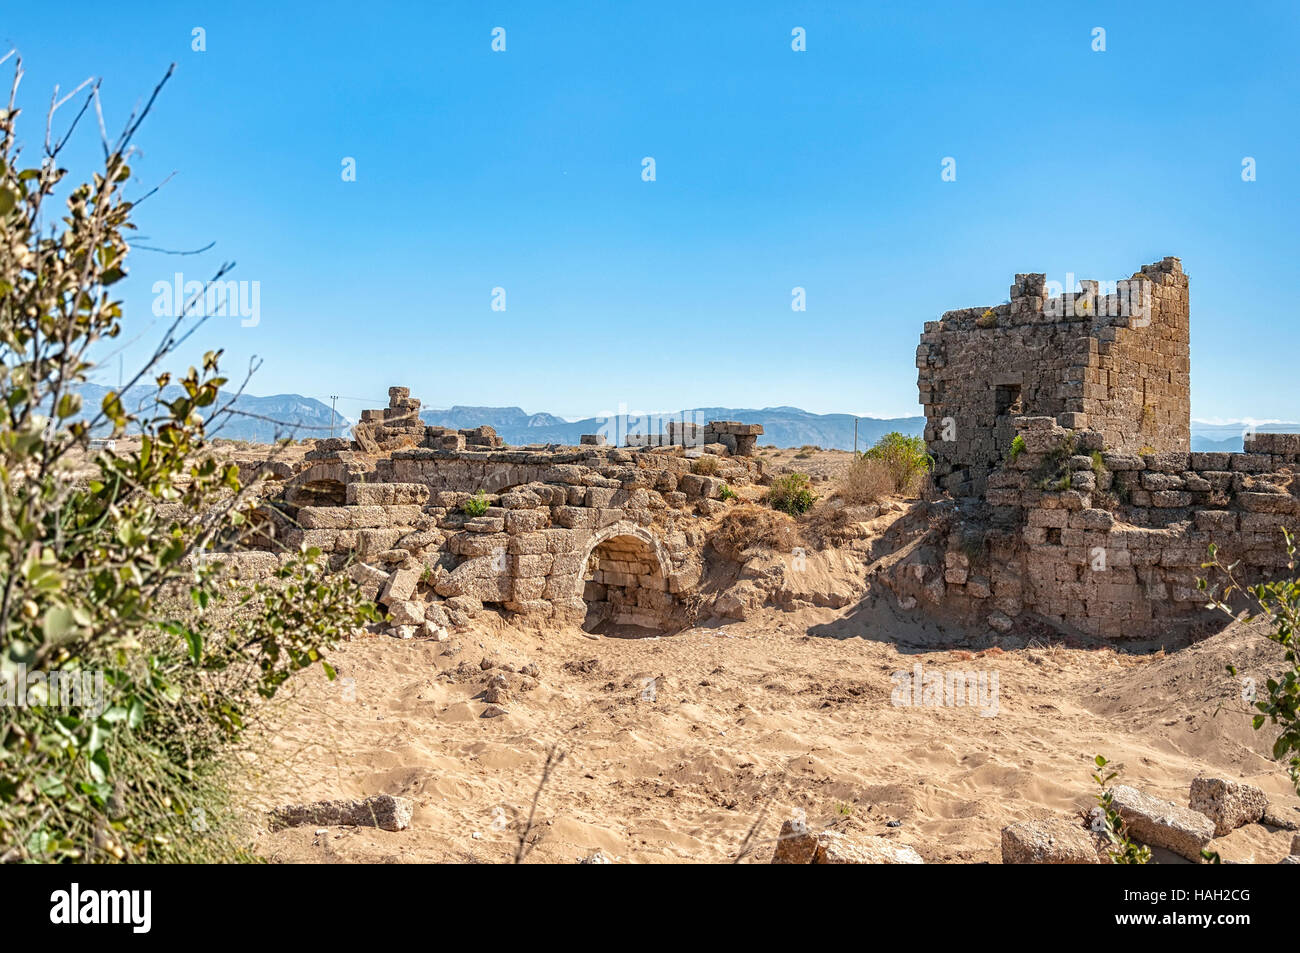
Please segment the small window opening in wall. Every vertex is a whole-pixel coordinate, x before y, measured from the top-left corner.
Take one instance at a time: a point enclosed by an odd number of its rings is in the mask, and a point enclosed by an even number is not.
[[[996,410],[996,416],[1015,415],[1021,414],[1023,410],[1021,395],[1021,386],[1014,384],[997,385],[995,390]]]

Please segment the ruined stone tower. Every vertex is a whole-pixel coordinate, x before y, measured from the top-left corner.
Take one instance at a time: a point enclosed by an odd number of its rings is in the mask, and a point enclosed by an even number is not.
[[[927,322],[917,352],[920,397],[927,419],[925,438],[936,463],[934,475],[939,486],[957,496],[983,496],[988,474],[1008,457],[1016,434],[1012,421],[1015,417],[1052,417],[1063,427],[1101,432],[1106,448],[1121,452],[1189,451],[1190,447],[1189,312],[1188,281],[1177,258],[1169,257],[1103,289],[1099,281],[1081,281],[1082,290],[1052,295],[1044,274],[1017,274],[1007,304],[946,312],[939,321]]]

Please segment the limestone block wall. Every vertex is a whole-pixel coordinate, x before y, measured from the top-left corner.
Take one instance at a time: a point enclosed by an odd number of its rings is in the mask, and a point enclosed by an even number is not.
[[[1220,617],[1205,609],[1206,595],[1197,589],[1197,579],[1204,576],[1211,542],[1228,562],[1239,561],[1243,580],[1258,581],[1286,569],[1282,530],[1300,531],[1300,434],[1258,434],[1243,453],[1136,453],[1106,450],[1102,432],[1062,428],[1050,417],[1015,420],[1024,448],[989,475],[985,500],[955,515],[932,556],[904,568],[894,584],[900,591],[1007,632],[1015,619],[1037,617],[1084,634],[1110,638],[1177,639]]]
[[[717,477],[694,474],[682,447],[638,451],[594,446],[545,452],[518,450],[451,451],[411,448],[376,456],[359,453],[348,441],[322,441],[308,454],[302,472],[289,479],[281,501],[263,509],[265,519],[276,522],[276,540],[295,548],[306,544],[330,554],[333,567],[347,570],[390,612],[399,631],[460,625],[489,605],[530,617],[670,628],[683,619],[681,596],[693,590],[702,572],[698,551],[680,527],[696,515],[718,512],[723,483],[746,484],[761,476],[760,464],[748,459],[719,459]],[[466,502],[481,494],[487,508],[477,516],[465,512]]]
[[[937,485],[957,496],[982,496],[988,475],[1005,458],[1015,434],[1012,419],[1023,415],[1052,417],[1066,427],[1095,429],[1116,450],[1187,450],[1190,442],[1189,311],[1187,279],[1177,258],[1167,258],[1116,284],[1114,293],[1102,294],[1098,281],[1081,281],[1082,291],[1049,298],[1045,274],[1017,274],[1007,303],[985,308],[968,308],[945,313],[940,320],[926,323],[917,351],[918,387],[927,422],[924,436],[936,463],[934,474]]]

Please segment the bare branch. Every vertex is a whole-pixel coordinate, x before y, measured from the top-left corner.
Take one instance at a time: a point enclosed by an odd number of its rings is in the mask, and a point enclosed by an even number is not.
[[[550,779],[553,769],[563,762],[566,755],[556,744],[549,749],[540,780],[534,794],[528,818],[525,825],[520,831],[513,863],[522,864],[532,846],[528,844],[528,838],[534,828],[534,820],[537,807],[543,790]]]
[[[148,251],[163,254],[177,256],[188,256],[200,254],[211,249],[217,243],[213,241],[208,244],[200,248],[193,250],[180,250],[168,249],[138,244],[134,244],[132,248],[137,250]]]

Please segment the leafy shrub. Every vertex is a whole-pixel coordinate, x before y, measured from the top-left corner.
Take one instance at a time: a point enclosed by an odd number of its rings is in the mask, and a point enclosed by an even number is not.
[[[707,476],[714,476],[719,472],[720,466],[718,458],[712,455],[704,455],[692,461],[691,472],[698,475]]]
[[[715,550],[732,561],[743,561],[745,551],[755,547],[762,547],[782,552],[789,552],[799,541],[798,528],[789,516],[755,504],[741,504],[732,508],[721,518],[717,529],[709,536],[709,542]]]
[[[719,490],[719,499],[724,502],[737,497],[737,494],[727,484],[722,484]]]
[[[191,861],[244,858],[237,813],[227,809],[233,769],[228,757],[261,707],[293,673],[318,664],[333,678],[324,653],[355,626],[378,616],[346,575],[324,576],[315,549],[288,555],[271,581],[251,583],[230,578],[208,554],[238,552],[253,527],[257,495],[241,484],[237,465],[220,460],[207,435],[231,416],[222,396],[217,352],[175,379],[158,368],[204,319],[191,315],[199,294],[171,321],[148,362],[127,380],[126,387],[151,379],[157,388],[153,402],[131,414],[116,391],[107,393],[98,409],[82,415],[78,387],[92,375],[92,349],[122,332],[122,307],[111,288],[125,275],[132,204],[121,192],[130,180],[130,140],[149,108],[106,151],[103,170],[68,192],[64,216],[50,207],[65,173],[57,160],[71,129],[32,168],[19,168],[15,103],[0,112],[0,533],[0,693],[14,693],[26,677],[26,704],[7,708],[0,729],[0,861]],[[90,433],[139,434],[139,450],[91,453]],[[68,480],[68,460],[83,453],[92,472],[86,479]],[[88,688],[68,698],[48,692],[54,681]],[[175,382],[181,395],[164,402],[162,389]]]
[[[462,512],[466,515],[472,517],[480,517],[486,514],[490,507],[490,503],[484,491],[480,489],[472,496],[464,501],[461,506]]]
[[[977,327],[983,329],[994,328],[998,326],[998,318],[995,312],[991,309],[986,309],[975,322]]]
[[[801,515],[811,509],[817,498],[811,489],[808,475],[796,472],[778,477],[769,489],[765,498],[767,503],[775,509],[793,516]]]
[[[834,494],[849,504],[870,504],[880,501],[894,492],[894,480],[886,466],[881,461],[859,456],[847,469],[841,478]]]
[[[910,496],[918,493],[925,478],[933,465],[922,436],[907,436],[897,432],[891,432],[881,437],[877,443],[862,454],[866,459],[874,460],[884,465],[892,480],[893,492]]]
[[[1008,456],[1008,462],[1014,462],[1025,450],[1025,442],[1022,435],[1017,434],[1014,438],[1011,444]]]
[[[1286,761],[1289,777],[1298,794],[1300,789],[1300,639],[1300,579],[1296,575],[1296,539],[1282,527],[1289,579],[1275,579],[1250,586],[1239,582],[1235,574],[1237,563],[1225,564],[1214,544],[1209,547],[1209,562],[1202,567],[1216,570],[1226,578],[1223,591],[1211,593],[1210,605],[1234,618],[1238,617],[1229,604],[1234,595],[1244,596],[1250,603],[1244,621],[1266,618],[1268,625],[1267,638],[1283,648],[1284,669],[1266,681],[1264,697],[1252,696],[1253,707],[1260,713],[1253,716],[1252,725],[1258,732],[1266,722],[1279,726],[1279,732],[1272,746],[1273,759]],[[1209,590],[1208,579],[1202,578],[1197,581],[1198,589]],[[1237,676],[1236,667],[1229,665],[1228,672]]]

